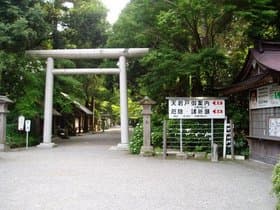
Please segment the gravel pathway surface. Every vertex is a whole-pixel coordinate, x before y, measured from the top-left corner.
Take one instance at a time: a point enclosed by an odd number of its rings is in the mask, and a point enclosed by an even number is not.
[[[163,160],[159,157],[143,157],[131,155],[124,151],[117,151],[114,146],[120,142],[119,129],[112,129],[101,134],[85,135],[57,141],[58,147],[51,149],[41,149],[35,148],[15,150],[8,152],[0,152],[0,210],[7,210],[138,210],[198,210],[202,209],[225,210],[274,210],[276,201],[271,191],[271,180],[272,166],[249,161],[236,162],[230,161],[220,161],[214,164],[208,161],[186,160]]]

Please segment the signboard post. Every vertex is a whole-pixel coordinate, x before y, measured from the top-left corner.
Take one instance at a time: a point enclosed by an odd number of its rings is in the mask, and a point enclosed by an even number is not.
[[[31,120],[25,120],[25,124],[26,138],[26,149],[28,149],[28,142],[29,134],[31,126]]]
[[[182,123],[182,119],[180,119],[180,153],[183,153],[183,132]]]

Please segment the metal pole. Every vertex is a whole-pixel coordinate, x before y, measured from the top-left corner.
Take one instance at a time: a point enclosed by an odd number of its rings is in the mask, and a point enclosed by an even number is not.
[[[183,133],[182,124],[182,119],[180,119],[180,153],[184,152],[183,151],[183,137],[182,139],[183,135],[182,137]]]
[[[29,136],[29,132],[27,130],[26,135],[26,149],[28,149],[28,142]]]
[[[124,149],[127,150],[128,148],[128,131],[129,133],[128,126],[128,110],[127,91],[127,81],[126,64],[126,60],[125,56],[120,56],[119,60],[120,76],[119,74],[120,92],[120,97],[121,125],[121,143],[117,145],[120,149]]]
[[[214,153],[213,149],[214,137],[214,120],[215,119],[211,118],[211,156],[213,156],[213,151]]]
[[[166,137],[166,133],[167,129],[166,130],[167,124],[165,119],[163,122],[163,158],[166,159],[167,151],[167,142],[165,141],[167,141]]]
[[[213,147],[214,139],[214,119],[211,119],[211,149]]]
[[[230,122],[230,127],[231,135],[230,133],[231,139],[231,156],[233,160],[234,158],[234,125],[231,119]]]
[[[226,146],[227,132],[227,117],[225,117],[224,122],[224,132],[223,147],[223,157],[225,160],[226,156]]]

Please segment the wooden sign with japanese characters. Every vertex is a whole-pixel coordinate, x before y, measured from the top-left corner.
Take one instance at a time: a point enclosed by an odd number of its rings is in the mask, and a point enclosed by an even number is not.
[[[194,98],[168,97],[169,109],[169,118],[172,119],[221,119],[225,118],[225,103],[224,99],[214,98],[208,98],[194,97]]]

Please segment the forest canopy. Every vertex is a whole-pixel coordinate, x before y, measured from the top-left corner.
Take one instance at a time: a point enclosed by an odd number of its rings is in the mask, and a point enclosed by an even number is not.
[[[157,101],[156,111],[165,114],[166,105],[165,96],[216,96],[219,88],[230,85],[232,81],[241,69],[248,49],[257,40],[280,40],[280,24],[279,19],[280,1],[274,0],[131,0],[121,14],[117,22],[111,26],[106,19],[107,10],[100,0],[67,0],[72,3],[74,7],[67,7],[64,0],[43,1],[38,0],[26,1],[0,0],[0,94],[9,96],[15,103],[11,107],[11,118],[15,119],[20,113],[30,117],[42,117],[42,106],[44,99],[44,76],[45,60],[35,60],[25,55],[25,50],[34,49],[94,48],[123,48],[146,47],[150,48],[150,53],[142,59],[130,59],[128,65],[128,76],[129,98],[131,106],[131,115],[137,115],[133,110],[140,99],[145,95]],[[68,103],[61,95],[62,91],[77,99],[90,109],[95,111],[97,115],[105,111],[116,117],[119,110],[118,87],[118,78],[114,76],[103,76],[90,75],[86,76],[59,76],[55,78],[54,105],[67,113],[72,111]],[[116,65],[116,61],[98,60],[92,61],[76,60],[56,60],[56,67],[111,67]]]

